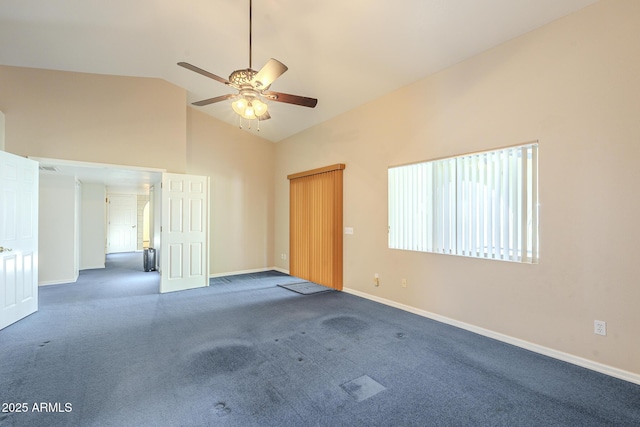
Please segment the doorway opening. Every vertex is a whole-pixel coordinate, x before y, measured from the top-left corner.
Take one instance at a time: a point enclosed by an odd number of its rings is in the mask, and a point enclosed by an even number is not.
[[[107,227],[108,231],[107,238],[107,253],[116,253],[140,251],[152,247],[151,242],[153,234],[152,225],[153,218],[150,211],[151,207],[151,190],[138,189],[137,194],[127,194],[113,193],[110,187],[107,187]]]
[[[151,199],[152,186],[161,182],[163,170],[157,169],[42,158],[31,158],[39,162],[41,195],[48,194],[45,198],[53,200],[47,208],[41,204],[40,216],[50,218],[54,213],[65,221],[42,221],[40,233],[40,259],[49,259],[55,261],[55,269],[41,268],[39,272],[39,284],[75,283],[81,271],[104,269],[107,265],[107,253],[139,252],[142,257],[144,233],[144,208]],[[128,195],[131,200],[129,208],[119,205],[119,209],[109,209],[109,195]],[[115,240],[109,222],[109,217],[113,212],[120,223],[119,237]],[[150,230],[154,227],[152,213],[147,223]],[[71,190],[77,185],[80,189],[74,196]],[[147,239],[153,239],[153,231],[149,232]],[[79,209],[72,209],[74,204],[79,205]],[[124,225],[130,229],[125,233]],[[154,210],[152,202],[149,210]],[[140,261],[140,269],[144,264]]]
[[[120,253],[132,249],[131,241],[135,241],[134,252],[142,254],[144,243],[144,208],[149,201],[148,217],[149,245],[157,250],[157,264],[161,279],[159,291],[163,293],[209,286],[209,177],[171,173],[164,170],[51,159],[34,158],[40,165],[40,184],[51,175],[67,175],[61,185],[78,184],[82,187],[72,204],[76,205],[81,198],[81,208],[65,217],[79,231],[67,233],[61,229],[55,236],[62,236],[52,240],[52,250],[40,250],[41,259],[48,257],[58,264],[69,263],[80,266],[76,273],[49,279],[48,284],[74,283],[79,275],[79,270],[90,269],[105,269],[106,255],[111,252]],[[132,194],[130,187],[137,185],[144,185],[143,203],[138,203],[140,192],[132,192],[138,195],[128,207],[116,206],[113,218],[125,217],[120,237],[109,236],[109,211],[107,194],[114,195]],[[58,248],[79,234],[81,238],[76,240],[75,256],[61,256]],[[87,267],[84,263],[86,253],[95,253],[99,258],[98,264]],[[85,205],[85,186],[91,186],[91,194],[100,196]],[[100,218],[101,224],[91,227],[84,227],[84,218],[91,218],[95,225],[96,218]],[[45,226],[61,228],[57,223],[42,221]],[[40,269],[40,279],[49,272],[44,269]],[[48,216],[48,212],[40,210],[43,218]],[[91,213],[85,216],[85,206]],[[119,246],[111,244],[111,237]],[[56,187],[51,191],[62,190]]]
[[[143,225],[142,236],[142,245],[143,249],[148,249],[150,246],[150,241],[151,237],[150,230],[151,232],[150,223],[150,203],[151,202],[147,201],[143,209],[143,216],[142,221]]]

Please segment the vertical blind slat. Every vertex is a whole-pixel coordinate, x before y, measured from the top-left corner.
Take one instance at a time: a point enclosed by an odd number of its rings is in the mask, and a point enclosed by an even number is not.
[[[527,192],[527,181],[526,177],[529,176],[528,160],[529,156],[526,150],[522,149],[520,151],[520,169],[521,167],[520,176],[520,211],[518,217],[520,220],[520,240],[518,247],[520,250],[520,261],[525,262],[530,261],[527,249],[529,245],[527,239],[527,212],[529,212],[529,198]]]
[[[464,234],[464,220],[465,216],[464,201],[465,196],[464,193],[464,178],[465,168],[463,163],[465,159],[457,159],[456,164],[456,181],[458,185],[456,187],[456,205],[458,208],[456,211],[456,248],[460,251],[464,252],[464,248],[462,238]]]
[[[527,252],[529,262],[534,263],[538,262],[538,210],[537,175],[537,145],[532,145],[527,152],[527,165],[528,165],[526,177],[527,177],[527,220],[527,242],[523,249]]]

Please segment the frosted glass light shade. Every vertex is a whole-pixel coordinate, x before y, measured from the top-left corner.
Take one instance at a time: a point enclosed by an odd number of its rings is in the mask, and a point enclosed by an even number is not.
[[[249,98],[242,97],[232,102],[232,107],[235,112],[242,117],[246,119],[252,120],[258,118],[267,112],[268,106],[257,98]]]

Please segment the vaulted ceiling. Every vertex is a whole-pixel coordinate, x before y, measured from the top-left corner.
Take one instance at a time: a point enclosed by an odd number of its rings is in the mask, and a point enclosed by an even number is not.
[[[272,56],[290,67],[270,88],[275,91],[319,98],[316,109],[271,102],[269,108],[272,119],[261,124],[260,136],[272,141],[278,141],[365,103],[591,4],[598,0],[393,0],[253,0],[253,68],[258,69]],[[177,66],[176,62],[185,61],[225,78],[234,70],[249,67],[249,0],[45,0],[1,0],[0,5],[0,64],[103,74],[162,78],[187,90],[189,103],[234,92],[230,87]],[[200,108],[204,112],[236,126],[237,118],[227,101]]]

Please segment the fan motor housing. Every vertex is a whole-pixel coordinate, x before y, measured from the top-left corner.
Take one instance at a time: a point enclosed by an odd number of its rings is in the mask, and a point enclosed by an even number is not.
[[[230,84],[240,87],[244,85],[251,84],[252,80],[257,73],[257,71],[250,69],[244,69],[240,70],[233,71],[229,77]]]

